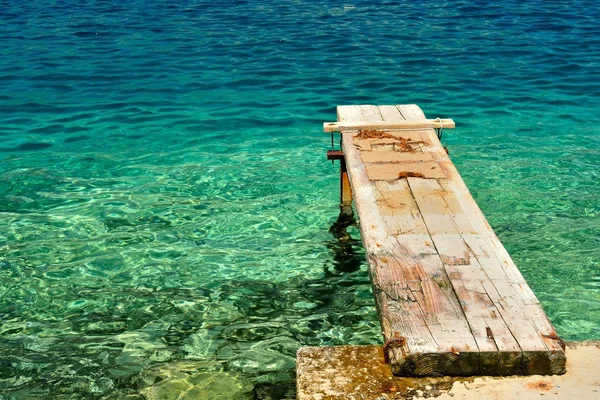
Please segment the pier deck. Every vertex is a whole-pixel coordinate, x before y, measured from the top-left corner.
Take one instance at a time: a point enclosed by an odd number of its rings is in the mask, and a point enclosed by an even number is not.
[[[438,139],[436,131],[428,126],[438,126],[415,105],[381,106],[339,106],[337,110],[343,153],[357,213],[385,343],[384,349],[395,376],[441,376],[562,374],[566,371],[564,344],[547,318],[536,297],[491,228]],[[336,130],[335,126],[325,124],[325,130]]]

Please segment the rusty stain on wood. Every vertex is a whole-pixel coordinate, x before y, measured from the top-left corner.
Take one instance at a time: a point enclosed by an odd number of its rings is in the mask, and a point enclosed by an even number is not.
[[[527,386],[529,389],[535,389],[544,391],[548,391],[555,387],[554,386],[551,382],[542,380],[541,381],[533,382],[528,383]]]
[[[384,138],[397,140],[398,138],[395,136],[391,134],[387,133],[383,131],[371,129],[368,129],[364,130],[359,130],[357,134],[353,137],[356,139],[384,139]]]
[[[371,146],[376,145],[392,145],[394,151],[415,153],[420,149],[420,145],[427,145],[427,142],[420,140],[415,140],[383,131],[370,129],[372,130],[359,130],[357,134],[353,136],[354,140],[378,139],[380,140],[371,141]],[[362,146],[358,146],[362,149]]]
[[[442,262],[447,265],[469,265],[470,263],[470,257],[463,257],[451,256],[443,254],[441,255],[440,255]]]
[[[407,171],[400,171],[398,174],[398,178],[416,177],[419,178],[425,178],[425,175],[421,173],[417,172]]]
[[[386,341],[383,346],[383,354],[385,363],[388,364],[390,363],[389,353],[391,349],[400,348],[404,355],[404,350],[402,349],[406,344],[406,338],[401,336],[398,332],[395,332],[393,338]]]
[[[548,339],[552,339],[558,341],[558,342],[564,351],[566,349],[566,345],[564,340],[557,335],[555,331],[554,333],[548,334],[542,334],[543,337]]]

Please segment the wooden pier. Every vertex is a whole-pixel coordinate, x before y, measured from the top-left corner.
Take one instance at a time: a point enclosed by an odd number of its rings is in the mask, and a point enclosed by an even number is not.
[[[444,376],[564,374],[566,361],[564,343],[557,335],[534,294],[491,228],[438,139],[437,129],[454,128],[452,120],[428,119],[417,105],[379,106],[338,106],[338,123],[324,123],[324,131],[341,132],[341,185],[343,210],[349,213],[351,201],[356,209],[384,339],[383,354],[396,376]]]

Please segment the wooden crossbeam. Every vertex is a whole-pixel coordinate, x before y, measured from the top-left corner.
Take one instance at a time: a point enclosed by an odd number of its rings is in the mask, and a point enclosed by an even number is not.
[[[410,129],[451,129],[455,128],[455,122],[451,119],[429,119],[421,121],[403,121],[399,122],[379,121],[349,122],[325,122],[323,125],[323,132],[338,132],[350,130],[368,130],[366,129],[381,130]]]

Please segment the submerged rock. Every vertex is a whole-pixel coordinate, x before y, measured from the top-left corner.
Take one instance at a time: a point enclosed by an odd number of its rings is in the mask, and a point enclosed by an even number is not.
[[[252,400],[253,384],[239,374],[219,371],[199,372],[193,372],[193,363],[183,362],[153,368],[144,372],[141,381],[153,384],[141,390],[140,394],[147,400],[194,400],[198,399],[209,400],[245,399]]]
[[[291,399],[295,399],[295,383],[293,380],[274,383],[269,383],[265,382],[255,385],[254,392],[254,398],[257,400],[270,400]]]

